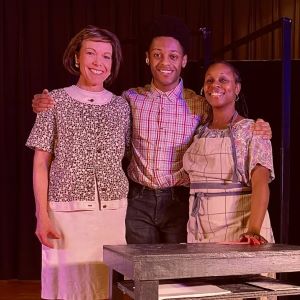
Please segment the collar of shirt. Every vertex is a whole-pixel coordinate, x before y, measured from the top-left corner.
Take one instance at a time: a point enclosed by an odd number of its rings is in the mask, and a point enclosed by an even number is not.
[[[80,102],[85,103],[96,105],[102,105],[107,103],[111,101],[113,94],[109,91],[105,89],[99,92],[96,92],[85,90],[81,88],[76,85],[73,85],[68,87],[64,88],[68,95]]]
[[[154,96],[156,95],[162,97],[166,97],[170,102],[174,102],[178,100],[179,99],[183,99],[183,81],[180,77],[180,80],[178,84],[175,88],[170,91],[166,92],[164,92],[155,87],[153,80],[152,80],[150,89]]]

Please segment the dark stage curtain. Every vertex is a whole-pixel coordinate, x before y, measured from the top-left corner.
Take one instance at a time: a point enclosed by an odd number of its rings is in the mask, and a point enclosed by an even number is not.
[[[0,279],[32,279],[39,278],[40,260],[40,246],[34,235],[35,226],[34,203],[32,188],[32,151],[25,148],[24,144],[33,124],[35,117],[31,108],[31,100],[34,93],[40,92],[44,88],[52,89],[69,85],[75,81],[62,67],[62,55],[69,39],[84,26],[92,24],[112,30],[119,36],[123,46],[124,60],[118,80],[112,87],[112,92],[119,93],[126,88],[145,83],[149,78],[144,59],[144,51],[140,38],[143,34],[143,25],[156,15],[163,14],[176,15],[185,20],[191,30],[192,38],[191,60],[199,60],[203,58],[203,45],[198,29],[204,26],[212,27],[212,50],[217,51],[225,45],[283,16],[293,18],[293,59],[300,58],[300,37],[299,33],[300,15],[300,0],[246,0],[242,1],[232,0],[154,0],[150,1],[122,0],[0,0],[0,146],[1,168],[0,193],[1,197],[0,226],[1,243],[0,250]],[[276,32],[226,55],[226,59],[278,59],[280,55],[278,34]]]

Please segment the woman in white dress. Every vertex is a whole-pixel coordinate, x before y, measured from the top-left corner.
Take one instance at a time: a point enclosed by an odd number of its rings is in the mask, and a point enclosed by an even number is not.
[[[205,98],[211,107],[207,122],[198,128],[192,144],[185,154],[183,160],[185,169],[188,173],[190,178],[190,189],[189,220],[187,228],[188,234],[188,242],[202,242],[243,241],[253,244],[260,244],[268,242],[274,242],[273,234],[267,209],[269,200],[269,188],[268,184],[274,177],[272,154],[272,149],[270,141],[252,133],[254,121],[241,116],[236,109],[241,88],[241,81],[239,73],[230,63],[224,61],[211,64],[206,72],[203,89]]]
[[[65,68],[72,74],[80,76],[76,85],[51,91],[55,104],[53,108],[38,114],[33,128],[27,141],[26,145],[34,149],[33,182],[36,206],[36,215],[37,219],[36,234],[42,245],[42,299],[62,299],[75,300],[108,299],[108,269],[102,262],[102,248],[104,244],[125,244],[125,218],[127,202],[128,183],[121,164],[125,151],[130,144],[130,107],[124,99],[114,95],[103,87],[114,81],[118,73],[122,55],[120,43],[117,37],[109,31],[92,26],[87,26],[72,38],[65,51],[63,60]]]

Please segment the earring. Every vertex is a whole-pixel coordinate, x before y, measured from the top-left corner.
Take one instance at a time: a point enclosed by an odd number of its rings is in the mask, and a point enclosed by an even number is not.
[[[204,97],[204,91],[203,86],[200,91],[200,96]]]
[[[75,57],[75,67],[78,68],[79,68],[79,65],[78,60],[76,54]]]
[[[239,95],[236,95],[235,101],[236,103],[239,99]]]
[[[148,66],[149,64],[149,59],[150,58],[146,57],[145,61]]]

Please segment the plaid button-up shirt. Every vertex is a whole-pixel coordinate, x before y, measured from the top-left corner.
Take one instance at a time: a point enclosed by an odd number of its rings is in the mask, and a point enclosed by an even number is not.
[[[182,162],[183,155],[191,143],[192,138],[201,118],[207,112],[207,105],[205,99],[188,89],[183,89],[182,79],[179,84],[172,91],[165,93],[156,89],[153,84],[140,88],[131,89],[124,92],[122,96],[130,103],[133,121],[132,144],[132,155],[128,170],[128,176],[134,181],[151,188],[163,188],[181,185],[188,185],[189,181],[188,176],[183,169]]]

